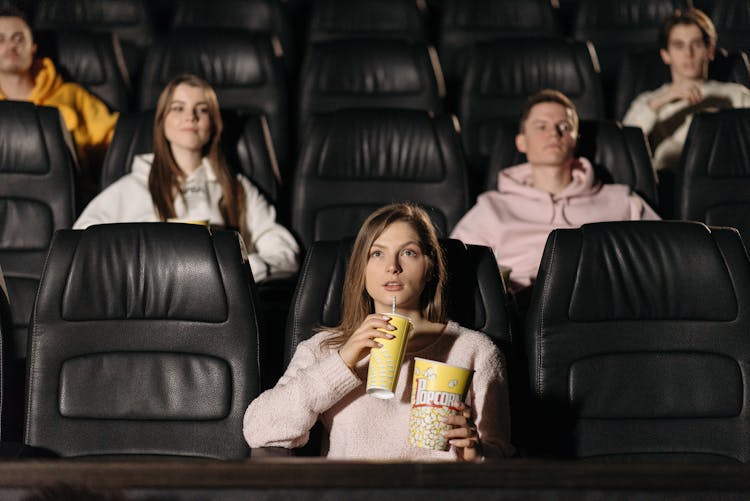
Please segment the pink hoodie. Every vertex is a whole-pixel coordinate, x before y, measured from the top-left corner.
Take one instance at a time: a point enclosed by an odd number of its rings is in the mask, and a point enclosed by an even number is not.
[[[485,192],[479,196],[476,205],[465,215],[454,229],[451,236],[467,243],[485,245],[492,248],[499,264],[512,268],[511,277],[514,288],[530,286],[536,276],[548,234],[555,228],[575,228],[589,222],[648,219],[653,220],[660,219],[653,209],[627,186],[618,184],[603,184],[595,180],[593,167],[587,159],[581,157],[574,161],[571,183],[556,196],[532,186],[532,166],[527,163],[502,170],[498,177],[498,190]]]

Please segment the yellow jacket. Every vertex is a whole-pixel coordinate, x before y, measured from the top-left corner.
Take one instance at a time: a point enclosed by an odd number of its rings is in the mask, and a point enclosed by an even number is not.
[[[35,77],[35,85],[28,100],[37,105],[53,106],[59,110],[68,130],[72,133],[75,142],[81,168],[85,172],[93,169],[97,171],[114,131],[118,116],[117,112],[110,112],[105,104],[78,84],[64,81],[49,58],[44,58],[37,62],[39,69]],[[6,98],[0,90],[0,99]]]

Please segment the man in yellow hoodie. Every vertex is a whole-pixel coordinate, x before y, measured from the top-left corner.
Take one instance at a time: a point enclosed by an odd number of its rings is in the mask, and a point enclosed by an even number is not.
[[[64,81],[49,58],[36,59],[36,48],[29,25],[20,11],[10,8],[0,8],[0,99],[29,101],[35,104],[55,107],[59,110],[67,128],[72,134],[76,147],[80,168],[79,181],[83,181],[83,187],[86,192],[92,189],[88,184],[98,179],[98,169],[107,147],[112,137],[118,114],[110,111],[105,104],[78,84]]]

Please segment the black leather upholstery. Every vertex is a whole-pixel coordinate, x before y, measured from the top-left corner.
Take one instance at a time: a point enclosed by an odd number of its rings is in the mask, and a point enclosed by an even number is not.
[[[254,284],[236,232],[210,231],[198,226],[161,223],[94,225],[86,230],[64,230],[55,235],[39,290],[31,332],[25,443],[67,456],[127,454],[172,455],[228,459],[245,457],[248,451],[241,433],[244,408],[258,394],[259,353]]]
[[[510,41],[506,40],[476,45],[468,62],[462,88],[459,110],[462,125],[464,146],[471,166],[482,169],[487,165],[497,130],[509,123],[517,123],[523,106],[529,95],[545,88],[557,89],[567,95],[574,103],[581,119],[600,119],[604,117],[604,107],[601,83],[591,50],[588,44],[549,40]]]
[[[617,80],[615,111],[617,118],[623,118],[633,100],[642,92],[656,89],[663,84],[671,81],[669,67],[663,63],[656,49],[646,52],[629,54],[624,57]],[[716,49],[714,59],[710,62],[708,78],[713,80],[735,82],[746,86],[750,86],[750,63],[746,52],[734,52],[730,53],[725,50]]]
[[[719,41],[720,46],[736,50],[750,51],[750,2],[747,0],[713,0],[713,7],[710,12],[711,17],[718,33]]]
[[[408,40],[421,41],[426,40],[423,15],[414,0],[358,0],[354,2],[347,0],[316,0],[313,4],[308,30],[308,42],[319,42],[342,38],[362,37],[383,38],[403,38]]]
[[[0,372],[0,412],[0,442],[21,442],[23,427],[24,372],[21,366],[17,368],[13,361],[14,355],[11,350],[13,346],[13,319],[9,299],[2,287],[0,287]],[[0,272],[0,280],[4,280],[1,269]]]
[[[236,167],[240,172],[252,180],[271,201],[275,201],[278,194],[279,172],[264,115],[247,114],[239,115],[230,111],[223,111],[224,131],[222,142],[229,165]],[[153,133],[154,111],[147,111],[120,115],[112,141],[109,146],[102,168],[101,187],[105,188],[124,175],[130,172],[133,160],[136,155],[153,152]]]
[[[205,28],[217,30],[229,29],[242,29],[253,32],[265,33],[277,37],[283,50],[285,61],[297,61],[293,34],[281,1],[277,0],[222,0],[218,2],[208,2],[204,0],[175,0],[174,5],[174,11],[171,24],[173,29],[192,28]]]
[[[299,116],[300,131],[306,131],[307,122],[313,115],[350,107],[405,108],[436,111],[440,111],[443,85],[442,76],[436,75],[430,50],[425,44],[396,39],[350,39],[308,45],[300,76]]]
[[[750,457],[750,428],[747,331],[750,326],[750,262],[737,232],[726,228],[709,228],[699,223],[651,221],[588,224],[573,230],[554,230],[548,239],[530,306],[525,342],[530,368],[531,389],[541,403],[536,413],[538,440],[546,446],[564,446],[560,451],[576,457],[617,460],[749,461]]]
[[[69,148],[65,141],[65,134],[58,110],[50,107],[38,107],[26,102],[0,101],[0,248],[0,264],[7,283],[14,323],[12,339],[6,339],[12,358],[9,362],[12,366],[10,377],[21,385],[24,379],[27,339],[27,330],[45,257],[54,232],[59,229],[72,227],[74,219],[74,174],[76,167]],[[22,385],[17,394],[23,394]]]
[[[475,43],[498,39],[525,40],[563,36],[551,0],[443,0],[438,43],[441,61],[450,89],[458,85],[464,73],[471,47]]]
[[[34,22],[34,27],[40,29],[85,29],[101,32],[114,33],[121,39],[129,42],[139,47],[144,47],[151,43],[153,36],[153,24],[145,0],[122,0],[112,1],[90,0],[45,0],[36,6]]]
[[[361,224],[374,209],[391,202],[412,200],[425,206],[442,235],[446,236],[469,207],[466,174],[460,143],[451,118],[446,115],[433,116],[426,111],[382,109],[349,109],[317,117],[313,122],[300,153],[292,190],[292,226],[306,247],[316,240],[338,239],[356,234]]]
[[[750,109],[737,109],[711,113],[701,113],[694,116],[688,134],[681,160],[676,189],[677,201],[677,217],[705,222],[710,225],[732,226],[738,228],[745,242],[750,242]]]
[[[97,33],[81,30],[48,30],[35,32],[35,40],[38,46],[37,55],[50,57],[55,63],[57,70],[68,80],[78,83],[100,98],[113,110],[126,111],[129,107],[129,82],[126,77],[127,71],[120,49],[118,39],[109,33]]]
[[[491,249],[482,246],[466,245],[456,239],[441,239],[441,244],[445,253],[448,276],[447,294],[448,300],[448,316],[463,326],[484,332],[503,348],[508,348],[511,343],[508,314],[505,305],[506,301],[502,281]],[[289,363],[299,343],[311,337],[316,327],[337,325],[341,319],[341,300],[345,273],[350,257],[353,238],[334,241],[319,241],[312,245],[308,252],[300,274],[294,296],[294,307],[287,323],[285,358],[285,366]]]
[[[193,73],[206,79],[216,91],[220,105],[224,108],[255,113],[262,112],[267,118],[280,163],[285,166],[288,159],[288,117],[286,77],[282,59],[275,55],[269,35],[237,30],[184,29],[163,36],[150,49],[146,56],[142,73],[139,104],[141,110],[154,108],[158,97],[166,84],[177,75],[184,73]]]
[[[625,55],[630,52],[637,52],[647,50],[658,52],[658,31],[664,19],[669,16],[678,8],[684,9],[687,2],[680,0],[621,0],[615,3],[603,2],[596,0],[579,0],[575,17],[574,36],[576,40],[589,40],[595,45],[604,78],[609,81],[614,79]]]
[[[580,122],[577,154],[589,159],[593,164],[599,179],[606,183],[616,183],[629,185],[638,193],[654,208],[658,207],[656,179],[650,156],[650,151],[645,138],[640,128],[623,126],[618,122],[585,120]],[[514,124],[498,131],[484,188],[488,190],[497,189],[497,176],[503,168],[526,162],[526,157],[515,148],[515,137],[518,131],[518,125]]]

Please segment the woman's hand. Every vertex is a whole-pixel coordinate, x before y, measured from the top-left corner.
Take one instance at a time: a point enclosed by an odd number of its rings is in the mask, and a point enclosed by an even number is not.
[[[471,408],[464,403],[458,405],[459,412],[455,415],[453,415],[442,418],[445,423],[453,426],[453,428],[443,432],[443,436],[449,439],[449,442],[456,450],[459,460],[464,461],[477,461],[480,457],[479,447],[480,443],[476,427],[471,417]]]
[[[378,348],[382,346],[375,338],[383,338],[392,339],[394,335],[377,330],[378,329],[396,330],[395,326],[389,324],[390,316],[381,314],[370,314],[365,319],[360,326],[349,338],[339,350],[339,354],[344,362],[350,369],[354,369],[355,365],[368,354],[371,348]]]

